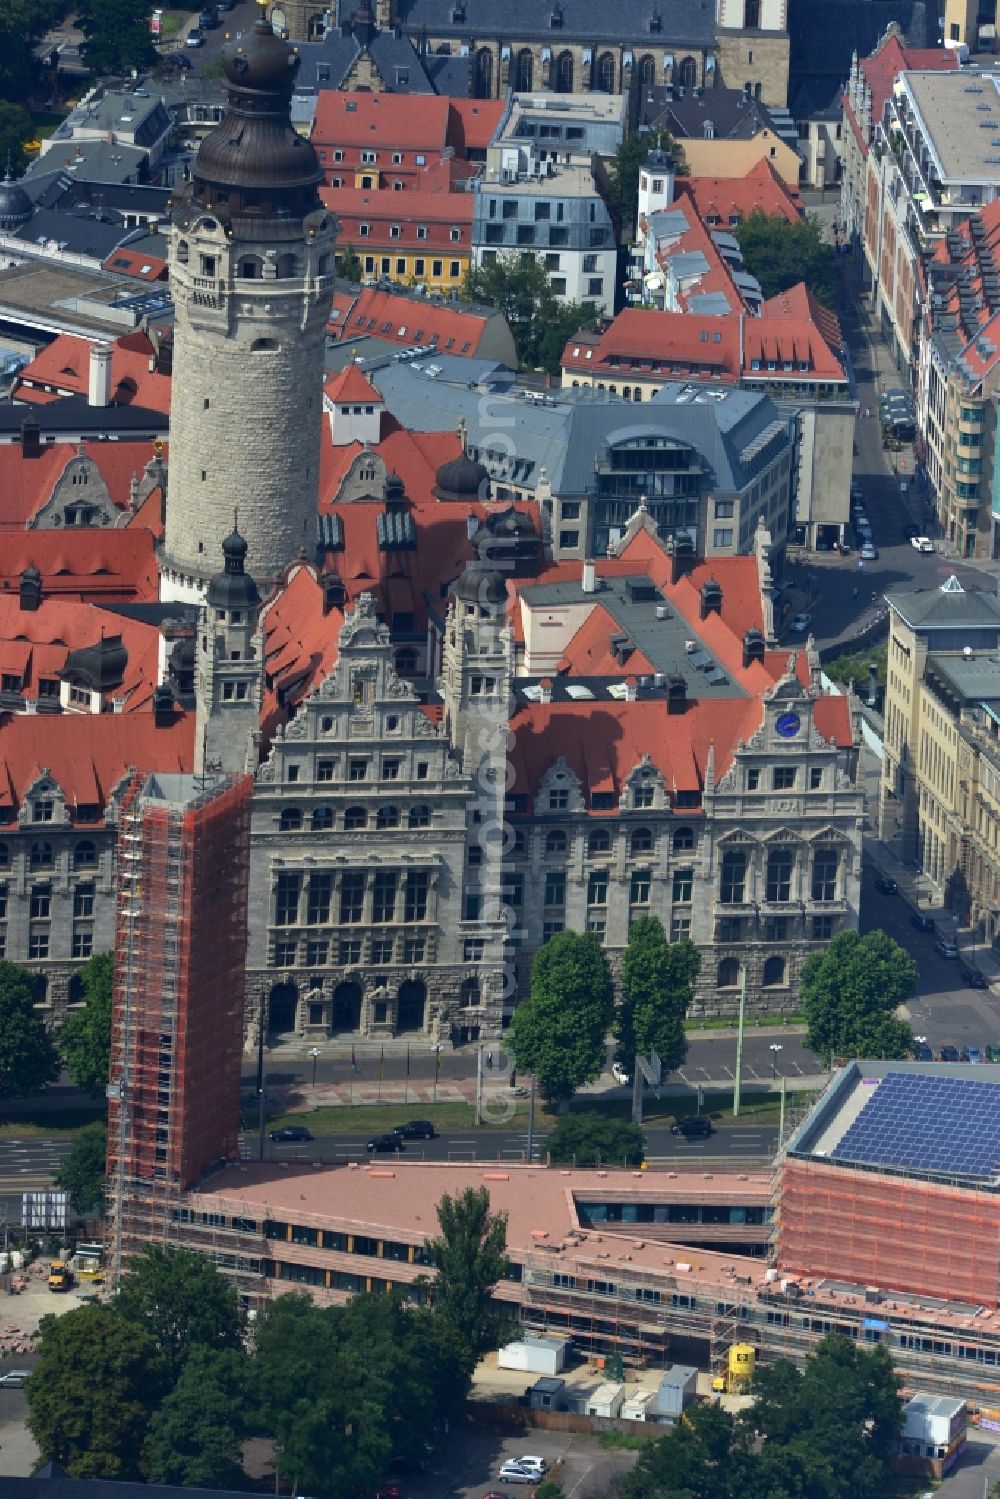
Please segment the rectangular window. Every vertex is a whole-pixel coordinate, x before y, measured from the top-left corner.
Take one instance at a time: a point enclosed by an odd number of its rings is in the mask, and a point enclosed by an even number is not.
[[[603,940],[606,930],[606,921],[603,916],[591,915],[587,915],[586,928],[587,932],[597,935]]]
[[[406,274],[407,264],[405,257],[398,257],[395,262],[396,272],[397,276],[402,276]]]
[[[332,782],[334,778],[334,760],[330,759],[322,759],[317,762],[317,773],[316,778],[318,782]]]
[[[745,899],[745,893],[747,866],[747,855],[743,849],[727,849],[723,855],[720,880],[720,899],[723,904],[742,904]]]
[[[427,912],[428,874],[423,871],[409,871],[406,877],[404,899],[404,922],[425,921]]]
[[[432,262],[432,276],[435,278],[441,278],[443,271],[443,261],[438,259]]]
[[[309,876],[307,904],[307,921],[308,925],[328,924],[330,919],[333,883],[332,872],[316,872]]]
[[[727,548],[732,546],[733,540],[733,530],[730,528],[716,528],[713,532],[713,546],[720,548]]]
[[[750,768],[747,772],[747,790],[750,792],[755,792],[759,789],[760,777],[760,768]]]
[[[543,941],[548,941],[551,937],[566,929],[563,918],[557,918],[544,921],[543,926]]]
[[[828,901],[836,899],[836,893],[839,863],[839,852],[835,847],[821,846],[814,851],[811,893],[814,901]]]
[[[567,810],[569,803],[569,793],[567,788],[556,788],[549,791],[548,796],[548,805],[550,810]]]
[[[341,880],[340,909],[340,922],[346,924],[360,923],[362,919],[365,887],[365,875],[358,870],[344,873]]]
[[[393,938],[374,937],[371,944],[372,960],[373,965],[390,965],[393,960]]]
[[[523,875],[519,873],[510,873],[505,871],[502,877],[502,897],[505,903],[512,907],[519,908],[523,905]]]
[[[609,871],[605,868],[591,871],[588,878],[587,905],[606,906],[609,880]]]
[[[834,934],[834,918],[830,916],[817,916],[812,918],[811,929],[812,939],[818,941],[831,941]]]
[[[650,896],[651,872],[647,869],[640,869],[632,872],[630,884],[630,903],[643,905],[648,904]]]
[[[788,790],[794,788],[796,781],[796,766],[780,766],[774,768],[772,774],[772,786],[774,790]]]
[[[689,937],[691,928],[691,918],[689,914],[678,912],[672,914],[671,920],[670,941],[676,942]]]
[[[546,907],[561,906],[565,904],[566,884],[566,877],[564,871],[548,871],[545,880],[544,903]]]
[[[349,762],[348,777],[351,782],[359,782],[367,779],[368,769],[368,763],[367,759],[357,758],[350,758]]]
[[[51,891],[50,886],[37,886],[32,889],[30,900],[30,915],[32,919],[48,919],[50,915]]]
[[[767,901],[780,903],[789,901],[793,862],[793,849],[788,846],[780,846],[769,849],[767,856],[765,895]]]
[[[275,966],[279,968],[289,968],[295,965],[297,958],[297,941],[276,941],[275,946]]]
[[[732,519],[734,514],[734,502],[731,500],[717,500],[715,503],[714,513],[717,520],[724,519]]]
[[[403,962],[408,964],[424,962],[426,942],[422,936],[408,937],[403,940]]]
[[[328,943],[326,939],[309,939],[306,945],[307,965],[314,968],[325,966],[328,958]],[[321,1024],[321,1018],[314,1023]]]
[[[598,269],[598,256],[595,254],[587,254],[583,256],[582,270],[584,274],[588,274],[595,273]]]
[[[32,814],[34,822],[51,822],[53,819],[54,807],[54,803],[52,799],[40,799],[33,802]]]
[[[672,890],[672,898],[675,903],[691,903],[693,891],[693,868],[680,868],[673,871]]]
[[[765,940],[770,943],[783,942],[789,939],[789,922],[786,916],[768,916],[765,921],[764,926]]]
[[[49,954],[49,933],[47,929],[32,931],[29,940],[29,959],[46,959]]]
[[[579,531],[575,529],[564,529],[559,530],[559,544],[561,549],[576,549],[579,545]]]
[[[396,757],[385,757],[382,762],[382,775],[384,780],[398,780],[402,762],[400,758]]]
[[[823,771],[821,767],[812,767],[810,770],[809,782],[811,790],[817,790],[822,788]]]
[[[74,959],[86,959],[91,957],[93,953],[93,929],[89,926],[74,927],[72,935],[72,948],[71,952]]]
[[[603,277],[597,277],[595,278],[588,278],[587,287],[587,296],[599,297],[603,295]]]
[[[481,961],[484,955],[485,947],[485,943],[483,939],[475,938],[470,939],[465,939],[463,949],[464,962],[474,962]]]
[[[461,274],[461,263],[457,260],[452,260],[449,264],[449,274],[451,279],[457,279]]]
[[[74,892],[74,918],[92,918],[94,914],[95,887],[91,885],[80,885]]]
[[[278,875],[276,886],[275,905],[275,924],[279,926],[296,925],[298,920],[298,907],[301,884],[301,874],[284,871]]]
[[[397,886],[397,875],[393,872],[381,871],[375,874],[373,901],[373,922],[387,925],[393,921]]]
[[[342,939],[339,944],[339,961],[341,967],[360,964],[362,952],[362,941],[360,937]]]

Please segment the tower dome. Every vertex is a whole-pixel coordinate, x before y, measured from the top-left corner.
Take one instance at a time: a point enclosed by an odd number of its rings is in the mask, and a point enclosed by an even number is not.
[[[211,578],[206,593],[206,601],[212,609],[232,611],[249,611],[257,608],[260,602],[260,594],[254,579],[246,571],[245,566],[248,549],[247,543],[234,524],[234,530],[223,540],[222,547],[224,562],[223,570]]]
[[[483,561],[470,562],[452,586],[453,595],[463,603],[496,607],[504,606],[507,599],[507,584],[503,574]]]
[[[34,212],[34,205],[23,187],[13,179],[9,158],[7,168],[0,186],[0,230],[7,232],[17,229],[30,220]]]
[[[464,420],[458,428],[462,447],[460,455],[439,467],[433,492],[439,500],[450,502],[484,501],[490,499],[490,479],[487,469],[480,463],[472,459],[466,448],[466,430]]]

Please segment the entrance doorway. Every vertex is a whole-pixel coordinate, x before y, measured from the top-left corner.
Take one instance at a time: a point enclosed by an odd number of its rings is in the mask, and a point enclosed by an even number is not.
[[[332,1015],[332,1030],[334,1034],[345,1031],[356,1032],[360,1030],[361,1023],[362,991],[360,985],[353,981],[344,981],[336,987],[333,994]]]
[[[271,1036],[285,1034],[293,1030],[295,1026],[298,997],[297,988],[293,983],[285,982],[272,987],[268,1007],[268,1025]]]
[[[424,1017],[426,998],[426,987],[422,980],[407,980],[400,986],[397,1007],[397,1033],[422,1030],[424,1026]]]

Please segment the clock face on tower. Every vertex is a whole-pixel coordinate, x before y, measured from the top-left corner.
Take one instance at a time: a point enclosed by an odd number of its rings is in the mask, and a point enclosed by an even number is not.
[[[801,727],[801,720],[798,714],[794,712],[787,712],[778,716],[775,723],[775,728],[778,735],[783,738],[788,739],[794,738],[798,733]]]

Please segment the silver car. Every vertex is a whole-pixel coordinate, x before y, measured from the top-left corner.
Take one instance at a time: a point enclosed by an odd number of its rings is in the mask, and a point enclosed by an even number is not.
[[[537,1484],[541,1476],[538,1471],[527,1468],[514,1461],[508,1461],[503,1464],[499,1470],[497,1476],[499,1482],[509,1484]]]

